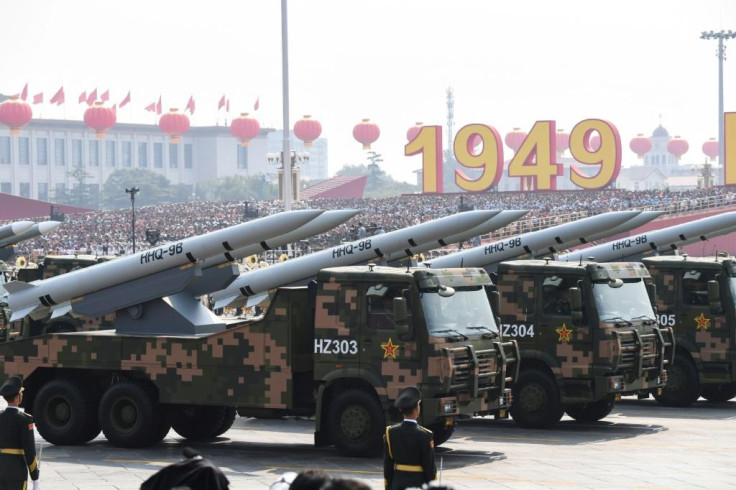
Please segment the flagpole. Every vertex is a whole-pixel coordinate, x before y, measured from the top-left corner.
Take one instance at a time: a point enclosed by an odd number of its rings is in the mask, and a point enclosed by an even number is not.
[[[291,169],[292,165],[291,158],[289,134],[289,87],[288,64],[288,33],[287,10],[287,0],[281,0],[282,28],[282,70],[283,80],[282,84],[283,98],[283,144],[282,155],[283,177],[283,188],[284,210],[287,212],[291,210]]]

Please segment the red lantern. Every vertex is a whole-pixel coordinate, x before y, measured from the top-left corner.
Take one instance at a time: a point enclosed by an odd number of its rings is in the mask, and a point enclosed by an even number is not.
[[[164,133],[170,136],[170,142],[174,144],[180,143],[180,137],[190,128],[190,122],[188,116],[183,113],[179,113],[177,108],[171,108],[168,113],[164,114],[159,121],[159,127]]]
[[[688,142],[676,135],[675,138],[671,140],[667,143],[667,148],[668,152],[675,156],[678,161],[679,161],[682,155],[688,151],[689,147]]]
[[[356,125],[353,130],[353,137],[359,142],[363,144],[363,150],[370,150],[370,145],[377,140],[380,135],[380,129],[376,124],[370,123],[368,117]]]
[[[11,131],[11,135],[16,135],[20,134],[20,128],[29,122],[32,117],[32,108],[17,95],[11,97],[0,105],[0,122],[9,126]]]
[[[311,115],[304,115],[302,119],[297,122],[294,126],[294,133],[296,137],[303,141],[305,147],[312,147],[312,142],[320,136],[322,129],[320,122],[317,120],[311,119]]]
[[[241,113],[240,116],[232,120],[231,125],[231,134],[241,141],[241,146],[246,147],[248,146],[250,140],[258,136],[260,129],[260,125],[258,121],[247,113]]]
[[[719,145],[718,141],[714,138],[710,138],[707,142],[704,143],[702,149],[705,154],[709,157],[711,161],[715,160],[719,153]]]
[[[84,121],[87,126],[96,131],[96,138],[104,140],[106,131],[114,126],[116,122],[116,112],[113,108],[104,106],[104,102],[100,101],[95,103],[84,112]]]
[[[557,157],[561,156],[569,147],[569,141],[570,135],[563,129],[558,129],[555,136],[556,140],[556,147]]]
[[[630,142],[630,149],[635,153],[636,153],[639,159],[642,159],[646,153],[650,151],[652,147],[652,142],[650,138],[646,137],[640,133],[634,138]]]
[[[421,130],[423,123],[421,122],[416,122],[414,126],[408,129],[406,134],[408,142],[410,142],[414,140],[417,136]]]
[[[513,128],[512,132],[507,133],[504,140],[507,146],[516,152],[520,147],[527,136],[527,133],[520,130],[520,128]]]

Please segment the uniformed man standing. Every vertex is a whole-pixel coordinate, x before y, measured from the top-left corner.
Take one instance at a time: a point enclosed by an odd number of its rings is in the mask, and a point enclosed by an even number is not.
[[[32,416],[23,412],[19,408],[23,395],[22,381],[20,377],[15,376],[8,379],[0,388],[0,393],[8,403],[8,407],[0,415],[0,490],[22,490],[26,488],[27,478],[29,471],[33,482],[33,490],[39,490],[39,464],[36,454],[34,438],[34,422]]]
[[[436,478],[436,469],[434,457],[434,447],[432,431],[421,426],[416,422],[420,412],[420,391],[414,387],[407,387],[400,393],[395,403],[396,407],[400,409],[404,418],[402,423],[387,427],[384,437],[384,482],[386,490],[401,490],[412,487],[420,487]]]

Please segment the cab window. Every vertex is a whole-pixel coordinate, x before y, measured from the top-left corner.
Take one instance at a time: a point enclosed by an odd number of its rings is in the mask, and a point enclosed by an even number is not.
[[[402,288],[395,286],[377,284],[369,287],[366,292],[367,322],[367,327],[373,329],[392,330],[396,328],[393,312],[393,299],[396,297],[402,297]],[[409,316],[409,324],[411,325],[411,316]],[[409,315],[411,311],[409,307]]]
[[[708,291],[708,282],[716,278],[717,271],[703,270],[704,271],[695,270],[684,272],[682,283],[682,300],[685,305],[698,306],[706,306],[709,304]]]
[[[554,275],[545,277],[543,281],[542,293],[543,301],[543,313],[550,315],[570,315],[571,307],[570,308],[569,288],[574,286],[573,282],[570,278],[566,278],[561,276]]]

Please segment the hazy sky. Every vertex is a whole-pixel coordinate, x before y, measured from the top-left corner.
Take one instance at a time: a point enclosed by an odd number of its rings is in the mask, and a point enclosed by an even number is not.
[[[365,154],[352,135],[352,127],[366,116],[381,127],[381,136],[372,148],[383,155],[382,167],[398,179],[414,181],[412,172],[421,166],[420,157],[404,157],[407,129],[415,123],[446,124],[446,88],[454,87],[456,129],[471,122],[493,125],[503,136],[515,126],[528,131],[536,120],[551,119],[568,132],[580,120],[593,117],[611,120],[622,135],[625,165],[637,162],[627,143],[638,133],[650,134],[660,120],[672,135],[680,135],[691,143],[683,162],[703,163],[702,143],[717,134],[717,42],[698,39],[702,30],[736,29],[736,0],[578,1],[292,0],[288,1],[291,125],[306,113],[320,120],[329,143],[330,175],[347,163],[365,163]],[[258,97],[261,109],[255,113],[262,127],[282,128],[281,45],[281,2],[277,0],[197,1],[3,0],[0,34],[1,93],[17,93],[28,81],[30,96],[42,91],[47,101],[63,83],[68,103],[60,107],[34,106],[34,117],[81,119],[85,106],[76,102],[81,91],[110,90],[112,102],[119,102],[131,89],[132,103],[117,113],[120,122],[154,122],[153,116],[142,109],[162,94],[164,107],[183,107],[192,93],[197,104],[191,125],[211,125],[218,121],[217,102],[224,93],[230,97],[232,113],[251,112]],[[736,39],[727,43],[731,56],[724,68],[726,111],[736,111]]]

